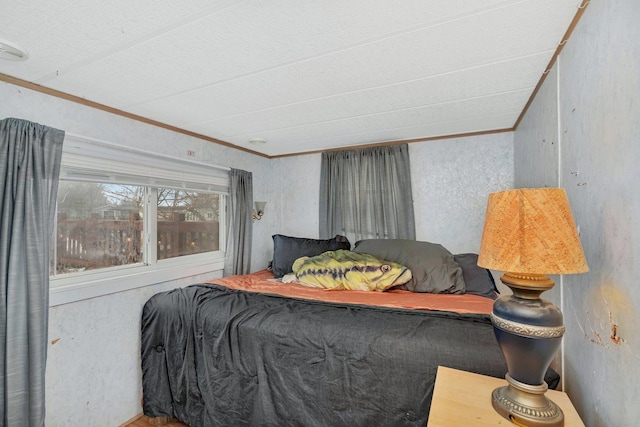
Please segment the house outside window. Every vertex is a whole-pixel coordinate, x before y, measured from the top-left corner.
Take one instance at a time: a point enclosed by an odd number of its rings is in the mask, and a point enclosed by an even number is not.
[[[57,205],[56,230],[54,237],[54,249],[51,256],[54,275],[82,272],[121,265],[143,263],[144,233],[143,221],[144,207],[143,202],[145,187],[137,186],[87,182],[64,181],[59,182]]]

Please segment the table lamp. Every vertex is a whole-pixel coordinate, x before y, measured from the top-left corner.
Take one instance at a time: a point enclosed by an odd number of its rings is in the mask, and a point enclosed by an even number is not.
[[[570,274],[587,272],[588,268],[565,191],[561,188],[533,188],[502,191],[489,195],[481,246],[477,263],[481,267],[505,272],[500,280],[513,291],[513,295],[503,296],[495,301],[491,318],[496,338],[507,363],[508,371],[506,378],[508,385],[495,389],[492,394],[492,405],[499,414],[518,425],[531,426],[563,426],[565,417],[559,407],[545,396],[547,385],[544,381],[544,376],[561,343],[564,328],[562,312],[550,302],[539,298],[543,292],[553,287],[554,283],[546,274]]]

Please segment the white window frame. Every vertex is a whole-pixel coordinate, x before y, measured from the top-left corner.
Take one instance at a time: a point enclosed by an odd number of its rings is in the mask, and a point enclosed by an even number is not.
[[[229,182],[228,173],[230,169],[212,165],[135,149],[98,140],[67,134],[64,143],[60,178],[66,180],[105,182],[138,185],[151,189],[166,187],[214,193],[227,197]],[[145,236],[144,263],[110,267],[91,271],[54,275],[50,277],[49,305],[54,306],[206,273],[220,272],[224,269],[226,226],[226,197],[220,197],[220,251],[157,260],[155,240],[157,215],[154,215],[157,204],[157,191],[146,191],[145,200],[151,213],[144,216]]]

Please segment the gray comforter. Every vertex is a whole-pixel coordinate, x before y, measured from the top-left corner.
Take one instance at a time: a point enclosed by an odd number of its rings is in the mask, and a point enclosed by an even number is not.
[[[437,367],[441,365],[503,378],[507,368],[496,342],[488,316],[372,307],[311,301],[232,290],[216,285],[196,285],[154,295],[144,307],[142,319],[143,412],[150,417],[173,416],[193,427],[232,426],[424,426],[427,420]],[[553,389],[557,383],[557,375],[551,371],[547,379]]]

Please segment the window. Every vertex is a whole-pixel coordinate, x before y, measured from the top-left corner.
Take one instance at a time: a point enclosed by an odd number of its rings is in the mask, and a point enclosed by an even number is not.
[[[64,145],[57,203],[57,213],[51,255],[51,305],[58,304],[222,269],[224,261],[225,209],[228,190],[228,170],[222,168],[176,158],[167,157],[102,142],[67,136]]]

